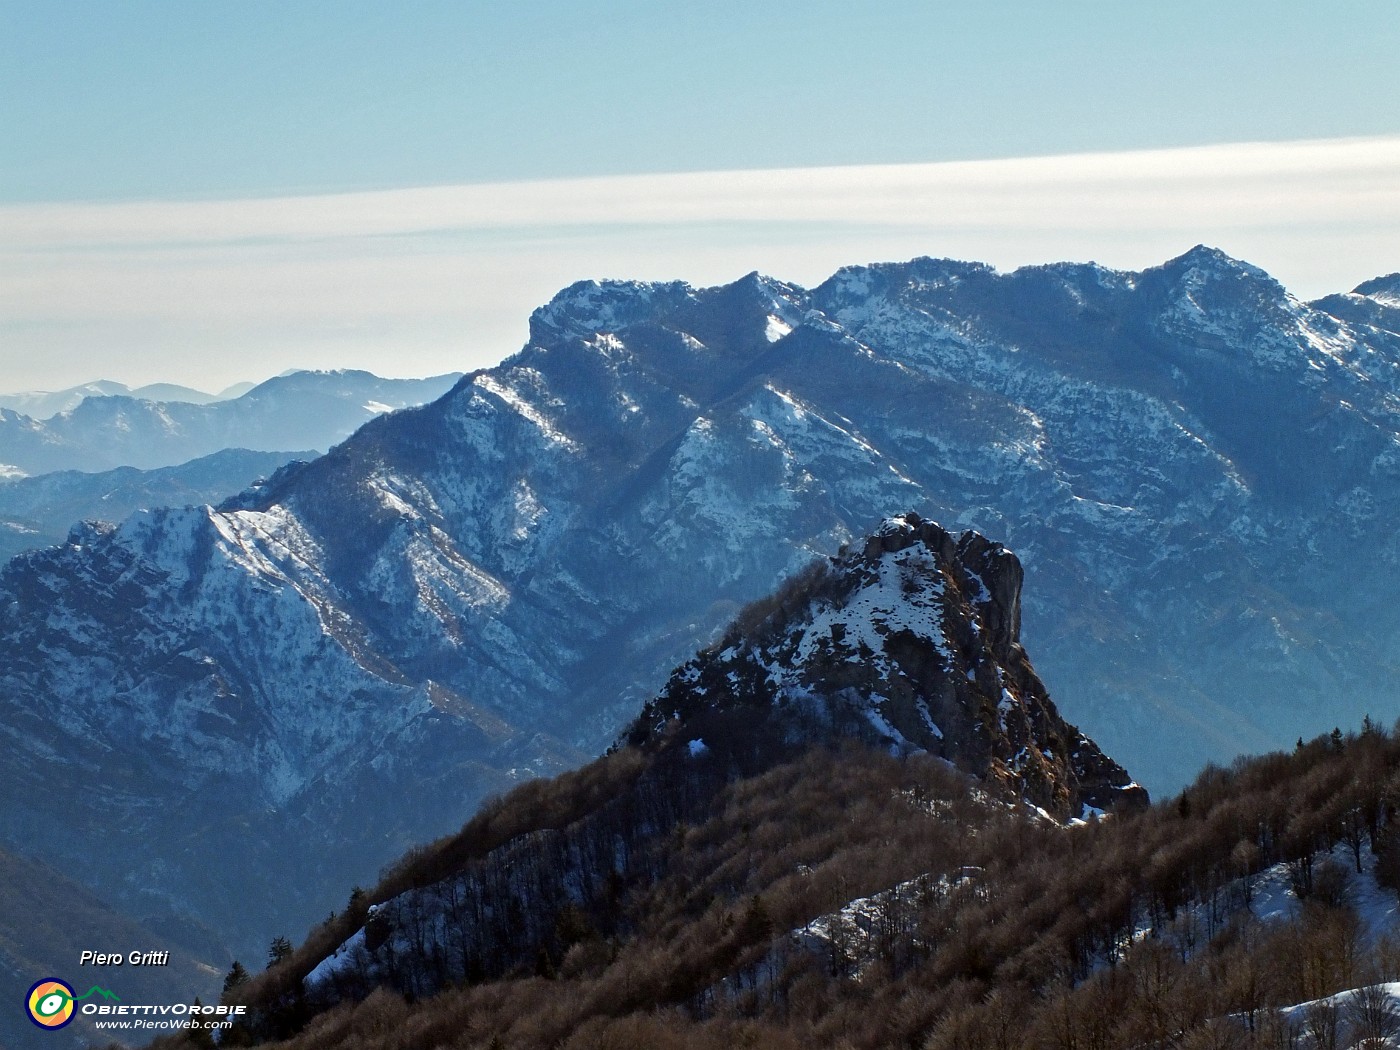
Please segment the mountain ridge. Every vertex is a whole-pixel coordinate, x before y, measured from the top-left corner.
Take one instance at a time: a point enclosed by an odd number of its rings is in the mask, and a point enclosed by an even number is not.
[[[52,391],[38,390],[0,394],[0,408],[10,409],[36,420],[42,421],[75,408],[84,398],[120,395],[155,401],[185,401],[196,405],[238,396],[256,384],[246,383],[235,384],[217,393],[211,393],[178,384],[163,382],[152,383],[133,388],[126,384],[110,380],[95,380],[74,386]]]
[[[1023,822],[1069,828],[1107,815],[1141,813],[1148,799],[1126,772],[1059,716],[1017,640],[1022,568],[1013,554],[973,532],[955,538],[936,524],[905,512],[836,557],[814,561],[771,595],[740,612],[720,641],[680,668],[606,755],[557,779],[536,781],[484,806],[458,833],[413,851],[391,868],[377,887],[353,894],[348,911],[325,922],[299,951],[234,998],[252,1004],[252,1025],[266,1033],[300,1025],[323,1008],[388,987],[422,999],[463,983],[510,979],[534,964],[538,973],[598,966],[603,957],[569,961],[579,941],[610,942],[613,959],[647,931],[648,894],[675,907],[660,886],[703,870],[706,861],[682,856],[687,837],[727,814],[735,799],[760,798],[772,824],[788,809],[805,814],[793,824],[841,825],[841,815],[806,787],[764,791],[766,780],[806,777],[809,769],[840,770],[834,798],[868,794],[875,806],[903,810],[937,836],[976,836],[985,826]],[[873,857],[889,832],[848,829],[817,836],[820,843],[753,845],[766,869],[782,873],[800,856],[828,865],[823,847]],[[953,860],[945,854],[932,874],[898,851],[894,871],[932,883]],[[670,997],[680,988],[704,989],[706,977],[677,973],[664,983]],[[748,674],[738,665],[741,652],[771,658]],[[812,923],[821,916],[805,902],[788,922]],[[882,888],[876,871],[866,870],[859,884]],[[899,705],[920,708],[911,719],[896,713]],[[734,965],[736,953],[720,953],[720,965]],[[682,896],[710,897],[687,885]],[[733,896],[733,874],[719,882]]]
[[[596,754],[694,649],[784,576],[862,534],[897,507],[996,536],[1017,552],[1040,584],[1023,606],[1024,631],[1051,694],[1150,787],[1178,782],[1205,757],[1228,757],[1307,734],[1322,709],[1339,724],[1400,709],[1394,641],[1400,630],[1387,587],[1400,553],[1385,523],[1398,514],[1400,339],[1293,299],[1253,268],[1201,250],[1138,275],[1078,263],[999,274],[984,266],[927,259],[846,270],[812,291],[753,275],[723,288],[581,282],[535,313],[530,344],[499,366],[465,375],[438,402],[374,420],[322,458],[287,470],[217,510],[155,511],[10,564],[0,576],[0,671],[11,752],[3,837],[33,837],[47,857],[103,888],[140,884],[170,907],[220,921],[218,895],[144,859],[103,857],[80,845],[104,821],[130,821],[163,835],[158,814],[195,800],[212,821],[228,819],[213,795],[232,797],[252,839],[295,843],[276,857],[251,844],[244,875],[259,886],[336,866],[366,879],[397,850],[445,831],[482,797]],[[80,765],[86,778],[123,785],[83,834],[54,842],[37,798],[63,795]],[[336,879],[313,873],[260,924],[278,930],[320,914]],[[1368,568],[1336,580],[1331,557],[1338,549],[1365,551]]]
[[[489,804],[458,833],[406,857],[283,960],[224,997],[249,1008],[237,1037],[268,1046],[398,1050],[423,1045],[591,1050],[620,1046],[927,1047],[931,1050],[999,1050],[1006,1047],[1186,1045],[1263,1050],[1292,1045],[1391,1045],[1400,1033],[1400,971],[1394,956],[1400,839],[1385,806],[1400,760],[1396,736],[1369,722],[1359,734],[1335,731],[1283,751],[1207,768],[1178,796],[1152,807],[1062,825],[918,752],[897,758],[868,745],[783,752],[780,735],[767,734],[769,764],[749,762],[743,732],[716,737],[716,750],[689,748],[680,736],[618,751],[552,783],[535,782]]]

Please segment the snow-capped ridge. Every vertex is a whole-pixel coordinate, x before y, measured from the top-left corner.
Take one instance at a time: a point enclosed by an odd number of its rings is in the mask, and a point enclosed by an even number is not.
[[[830,297],[868,297],[902,285],[930,289],[949,287],[973,277],[995,277],[999,272],[988,264],[940,257],[920,256],[906,262],[885,262],[844,266],[813,290],[813,296],[821,300]]]
[[[614,332],[649,315],[658,302],[674,303],[693,294],[694,290],[687,282],[652,282],[613,280],[590,280],[576,282],[556,294],[549,303],[535,310],[530,317],[531,344],[543,344],[560,337],[584,338],[602,332]]]
[[[1194,272],[1218,279],[1231,278],[1245,278],[1266,283],[1281,289],[1279,282],[1260,267],[1230,255],[1221,249],[1203,244],[1197,244],[1186,252],[1146,272],[1160,271],[1171,274],[1188,273]]]
[[[1377,277],[1362,283],[1352,290],[1352,294],[1368,297],[1387,306],[1400,307],[1400,272]]]

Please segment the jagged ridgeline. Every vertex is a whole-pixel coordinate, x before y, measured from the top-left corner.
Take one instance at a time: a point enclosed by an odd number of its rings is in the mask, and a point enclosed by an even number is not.
[[[1021,564],[1004,548],[971,531],[957,537],[912,513],[887,520],[872,537],[792,577],[775,595],[744,610],[720,642],[680,668],[608,755],[574,773],[528,785],[485,808],[459,835],[407,856],[371,895],[356,894],[346,915],[322,928],[298,954],[238,994],[258,1008],[252,1032],[285,1035],[324,1009],[386,989],[419,998],[461,984],[642,966],[644,1000],[684,1002],[731,995],[789,951],[829,953],[835,914],[857,897],[891,891],[884,906],[902,909],[921,895],[950,893],[967,875],[962,839],[1031,821],[1057,826],[1088,811],[1134,812],[1146,807],[1146,792],[1055,710],[1018,640]]]

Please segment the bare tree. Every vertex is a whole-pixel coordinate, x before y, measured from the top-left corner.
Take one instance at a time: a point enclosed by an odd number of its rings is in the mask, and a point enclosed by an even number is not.
[[[1387,1046],[1392,1036],[1400,1034],[1400,1005],[1383,984],[1369,984],[1355,990],[1346,1002],[1345,1016],[1351,1028],[1355,1046]]]
[[[1334,1002],[1328,999],[1311,1002],[1304,1010],[1304,1028],[1311,1039],[1314,1050],[1339,1050],[1339,1012]]]

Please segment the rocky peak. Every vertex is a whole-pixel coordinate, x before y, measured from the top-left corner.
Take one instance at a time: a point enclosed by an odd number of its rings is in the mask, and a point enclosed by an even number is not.
[[[1230,255],[1219,248],[1198,244],[1183,254],[1164,263],[1159,269],[1170,274],[1185,274],[1194,273],[1219,279],[1234,278],[1246,278],[1277,283],[1267,272],[1258,267]]]
[[[1287,290],[1265,271],[1213,247],[1198,245],[1189,251],[1157,267],[1143,271],[1141,278],[1147,287],[1159,286],[1168,302],[1185,307],[1189,313],[1213,316],[1215,311],[1247,308],[1251,311],[1268,310],[1287,304]]]
[[[530,319],[530,340],[532,344],[550,345],[565,337],[590,338],[600,333],[611,333],[654,316],[663,305],[676,305],[694,293],[686,282],[599,281],[585,280],[576,282],[559,292],[548,304],[535,310]]]
[[[1367,296],[1389,306],[1400,306],[1400,272],[1371,279],[1362,283],[1353,290],[1353,294]]]
[[[1060,716],[1019,643],[1022,566],[1011,551],[973,531],[957,537],[913,512],[888,519],[862,543],[809,566],[771,596],[743,611],[721,641],[677,670],[628,735],[631,742],[700,740],[716,718],[751,709],[759,719],[774,714],[791,735],[823,735],[834,730],[903,750],[927,750],[976,775],[1006,784],[1028,801],[1061,818],[1079,815],[1084,809],[1143,804],[1146,794],[1090,740]]]
[[[966,532],[956,539],[935,522],[924,520],[916,513],[911,512],[884,520],[876,532],[865,541],[864,557],[867,562],[876,563],[885,556],[920,547],[934,553],[939,562],[958,575],[961,590],[979,597],[981,626],[987,633],[988,644],[1000,660],[1008,658],[1014,646],[1019,646],[1020,620],[1020,595],[1024,574],[1019,560],[1006,548],[973,531]]]

